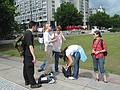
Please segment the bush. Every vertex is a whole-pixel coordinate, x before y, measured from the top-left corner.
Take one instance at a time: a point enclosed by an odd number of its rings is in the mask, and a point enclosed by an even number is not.
[[[114,28],[112,29],[108,30],[111,32],[120,32],[120,28]]]

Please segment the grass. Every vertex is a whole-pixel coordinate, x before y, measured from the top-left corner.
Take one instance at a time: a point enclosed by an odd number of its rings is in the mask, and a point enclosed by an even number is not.
[[[105,59],[105,69],[107,73],[111,73],[118,74],[120,75],[120,49],[119,51],[120,47],[120,34],[118,33],[114,34],[103,34],[103,37],[106,42],[108,51],[108,55]],[[91,49],[93,37],[92,35],[81,35],[77,36],[67,36],[66,38],[67,40],[65,44],[64,42],[62,48],[63,48],[72,44],[77,44],[82,46],[83,47],[88,58],[86,62],[84,63],[80,61],[80,68],[84,69],[93,70],[93,66],[92,59],[90,53],[91,55]],[[18,56],[19,58],[19,53],[17,51],[13,46],[12,44],[13,43],[9,44],[0,45],[0,52],[1,54],[5,54],[13,56]],[[35,53],[37,60],[41,60],[42,62],[45,58],[45,54],[43,50],[43,52],[40,52],[39,48],[39,44],[37,40],[35,40]],[[60,59],[60,64],[64,64],[63,60]]]

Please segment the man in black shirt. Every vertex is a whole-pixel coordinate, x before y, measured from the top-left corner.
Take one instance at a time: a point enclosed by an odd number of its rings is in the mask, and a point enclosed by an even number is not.
[[[25,82],[25,85],[29,85],[30,83],[30,87],[33,88],[37,88],[43,86],[40,84],[36,83],[34,76],[34,64],[36,61],[35,55],[34,52],[34,45],[33,41],[34,43],[34,38],[32,32],[36,30],[36,23],[34,21],[30,21],[29,24],[29,30],[25,32],[24,39],[24,45],[25,43],[24,50],[25,48],[24,55],[24,62],[23,60],[24,65],[23,70],[23,74]]]

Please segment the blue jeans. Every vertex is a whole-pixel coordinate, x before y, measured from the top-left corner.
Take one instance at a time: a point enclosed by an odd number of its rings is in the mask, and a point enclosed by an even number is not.
[[[54,67],[56,72],[58,72],[59,67],[58,69],[59,62],[59,58],[60,52],[53,51],[53,54],[55,59],[55,63]]]
[[[59,58],[60,52],[57,52],[53,51],[52,55],[54,55],[55,59],[55,66],[54,67],[56,72],[57,72],[59,68],[58,69],[59,62]],[[40,68],[44,69],[46,65],[46,61],[45,59],[43,63],[40,67]]]
[[[41,69],[45,69],[46,62],[46,58],[43,63],[40,67]]]
[[[74,59],[74,66],[73,75],[72,76],[77,79],[78,78],[79,70],[79,63],[80,57],[81,57],[79,52],[75,52],[73,55]]]
[[[40,53],[42,50],[43,43],[40,43]]]
[[[94,70],[95,73],[98,73],[98,65],[100,69],[100,72],[103,76],[105,74],[104,63],[104,57],[96,59],[96,58],[92,56],[93,60]]]

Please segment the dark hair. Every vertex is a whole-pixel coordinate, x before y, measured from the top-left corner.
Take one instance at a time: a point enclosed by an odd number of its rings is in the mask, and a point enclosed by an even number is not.
[[[97,30],[93,32],[98,35],[100,36],[98,37],[103,37],[101,36],[101,32]]]
[[[42,32],[39,36],[41,39],[43,37],[43,33]]]
[[[36,26],[37,25],[35,21],[30,21],[29,24],[29,28],[32,28],[32,26]]]
[[[65,62],[67,57],[66,54],[66,49],[69,47],[65,47],[63,50],[63,52],[62,50],[59,57],[64,59],[64,63]]]

